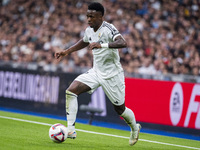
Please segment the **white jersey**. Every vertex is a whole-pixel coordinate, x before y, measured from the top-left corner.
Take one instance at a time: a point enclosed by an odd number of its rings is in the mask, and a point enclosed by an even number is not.
[[[106,79],[110,78],[116,75],[122,71],[123,71],[122,67],[120,63],[120,59],[118,49],[108,48],[101,48],[99,49],[94,49],[92,50],[93,54],[93,68],[94,70],[101,78]],[[94,42],[105,43],[113,42],[117,36],[121,35],[117,29],[115,28],[113,24],[109,24],[105,20],[96,32],[94,32],[93,28],[89,27],[85,30],[85,33],[82,41],[92,43]]]

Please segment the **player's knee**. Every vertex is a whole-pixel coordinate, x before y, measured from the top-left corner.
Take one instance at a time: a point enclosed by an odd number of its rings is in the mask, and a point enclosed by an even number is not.
[[[88,91],[92,89],[91,88],[85,84],[81,82],[74,80],[68,88],[67,91],[69,91],[77,95],[81,95],[80,94]]]
[[[66,88],[66,93],[68,91],[70,93],[77,95],[81,94],[80,93],[78,89],[79,88],[77,88],[74,86],[70,86],[67,90]]]
[[[73,92],[67,89],[66,92],[66,96],[73,96],[78,97],[76,96],[78,95]]]
[[[123,104],[119,106],[114,105],[114,108],[118,115],[121,115],[125,110],[125,105]]]

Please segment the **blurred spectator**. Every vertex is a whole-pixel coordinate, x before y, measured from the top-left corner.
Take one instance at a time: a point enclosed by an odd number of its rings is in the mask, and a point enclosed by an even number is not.
[[[138,72],[141,74],[147,74],[152,75],[156,74],[156,70],[154,65],[152,63],[151,57],[147,57],[143,58],[142,66],[140,68],[139,66]]]

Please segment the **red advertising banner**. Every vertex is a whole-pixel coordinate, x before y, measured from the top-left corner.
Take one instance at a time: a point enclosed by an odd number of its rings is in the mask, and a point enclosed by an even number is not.
[[[152,123],[159,124],[176,126],[189,128],[200,129],[200,84],[184,83],[163,81],[147,80],[141,79],[125,78],[126,86],[126,106],[133,110],[135,114],[137,121]]]

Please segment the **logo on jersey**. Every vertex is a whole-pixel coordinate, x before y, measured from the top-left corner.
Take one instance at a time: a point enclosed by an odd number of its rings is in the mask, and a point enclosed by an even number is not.
[[[118,101],[113,102],[116,104],[118,104]]]
[[[98,37],[100,38],[101,37],[101,33],[99,33]]]

